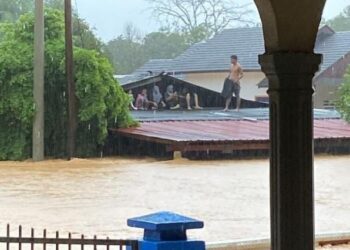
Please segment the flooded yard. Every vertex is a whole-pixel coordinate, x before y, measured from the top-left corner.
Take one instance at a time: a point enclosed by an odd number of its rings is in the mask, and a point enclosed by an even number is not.
[[[136,229],[131,229],[126,226],[126,219],[132,217],[158,211],[168,210],[205,220],[205,229],[191,232],[191,236],[203,238],[208,241],[216,241],[245,238],[269,237],[269,181],[268,160],[220,161],[204,161],[197,162],[182,160],[159,162],[149,159],[126,159],[118,158],[99,160],[47,161],[36,164],[29,162],[0,162],[0,229],[3,235],[6,223],[16,225],[22,224],[25,228],[48,229],[49,233],[58,230],[63,233],[69,232],[122,238],[140,236],[142,232]],[[316,231],[321,232],[350,231],[350,184],[350,156],[319,156],[315,162],[315,171]]]

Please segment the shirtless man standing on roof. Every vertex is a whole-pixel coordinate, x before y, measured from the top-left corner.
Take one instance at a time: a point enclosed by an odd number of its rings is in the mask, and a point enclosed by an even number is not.
[[[240,91],[241,87],[240,85],[240,81],[243,77],[243,70],[241,66],[238,62],[238,58],[236,55],[232,55],[231,58],[231,62],[230,73],[228,78],[225,82],[222,94],[223,97],[226,98],[225,108],[224,111],[228,111],[230,103],[231,103],[232,95],[234,93],[237,100],[236,103],[236,110],[239,111],[240,107],[241,100],[240,97]]]

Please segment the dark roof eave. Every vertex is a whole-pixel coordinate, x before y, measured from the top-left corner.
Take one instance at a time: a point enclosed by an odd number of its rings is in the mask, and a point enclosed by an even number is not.
[[[162,75],[157,75],[155,76],[149,77],[145,79],[141,79],[133,82],[127,83],[121,86],[124,88],[124,90],[128,90],[127,91],[136,87],[146,86],[146,85],[161,81],[162,79]]]
[[[341,57],[328,67],[323,70],[316,73],[314,80],[318,80],[321,76],[322,77],[325,72],[341,61],[344,60],[345,57],[350,56],[350,52],[347,53],[343,56]]]
[[[178,71],[170,71],[173,72],[176,74],[183,74],[200,73],[225,73],[229,71],[229,69],[225,70],[226,69],[219,69],[215,70],[194,70]],[[243,68],[243,71],[246,72],[261,72],[261,70],[260,68],[256,69],[247,69]]]

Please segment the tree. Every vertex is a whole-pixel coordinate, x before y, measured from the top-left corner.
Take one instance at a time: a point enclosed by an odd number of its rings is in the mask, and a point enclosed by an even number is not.
[[[154,32],[146,35],[143,41],[143,45],[147,60],[152,59],[169,59],[174,58],[179,55],[185,50],[189,47],[187,41],[187,37],[179,33],[171,32]]]
[[[74,13],[73,18],[73,34],[75,38],[74,41],[75,46],[80,47],[87,49],[97,50],[98,51],[102,52],[103,47],[104,45],[102,41],[96,36],[94,31],[87,22],[83,19],[79,17],[77,13]]]
[[[12,22],[18,20],[19,16],[33,9],[34,5],[34,1],[26,0],[0,0],[0,22],[8,21]]]
[[[32,0],[0,0],[0,22],[7,21],[13,22],[17,20],[21,15],[34,10],[34,1]],[[60,0],[45,0],[45,6],[51,8],[60,9],[58,10],[63,10],[64,5],[64,1]]]
[[[108,57],[114,66],[115,72],[119,74],[129,74],[133,72],[137,68],[143,65],[147,60],[143,46],[142,38],[141,33],[138,28],[131,23],[127,23],[124,28],[123,34],[119,36],[115,39],[109,41],[105,47],[105,51]]]
[[[338,101],[337,102],[337,108],[340,113],[345,120],[349,122],[350,122],[350,65],[344,77],[344,81],[340,88],[339,92],[340,96]]]
[[[224,29],[236,23],[246,22],[250,22],[249,17],[250,10],[248,9],[248,5],[237,5],[231,0],[147,0],[150,4],[154,14],[161,23],[172,30],[180,31],[185,33],[192,37],[192,43],[198,42],[220,32]]]
[[[350,5],[343,10],[344,11],[332,19],[331,19],[325,22],[336,31],[350,31]]]
[[[94,49],[102,51],[103,45],[102,41],[98,38],[96,36],[94,32],[91,28],[89,24],[83,19],[79,17],[77,10],[74,10],[73,21],[73,33],[75,37],[74,42],[76,46],[81,47],[88,49]],[[10,22],[14,22],[18,19],[21,14],[27,13],[34,10],[34,0],[0,0],[0,22],[8,21]],[[64,0],[45,0],[45,8],[49,8],[56,9],[62,11],[64,10]]]
[[[140,33],[135,27],[128,25],[123,35],[109,42],[106,46],[105,50],[110,60],[114,65],[116,74],[129,74],[142,65],[151,59],[169,59],[174,58],[180,54],[189,47],[188,38],[186,35],[176,32],[171,32],[161,31],[149,33],[143,38],[141,38]]]
[[[45,0],[46,6],[51,8],[56,9],[63,11],[64,9],[64,0]]]
[[[119,74],[129,74],[133,72],[137,68],[144,64],[148,60],[145,58],[143,46],[141,42],[135,41],[121,35],[115,39],[109,42],[106,46],[106,52],[111,62],[113,63],[115,72]]]
[[[34,15],[30,13],[22,16],[14,23],[8,23],[0,25],[3,36],[0,45],[0,160],[12,159],[16,160],[30,157],[32,122],[34,111],[32,91],[33,87],[33,39]],[[128,112],[129,98],[113,77],[113,69],[108,60],[99,51],[75,47],[74,51],[75,69],[75,77],[77,85],[76,93],[78,100],[78,125],[77,154],[82,157],[98,155],[106,139],[108,127],[125,127],[134,124]],[[46,44],[45,51],[45,151],[47,156],[64,157],[66,150],[67,103],[64,58],[64,19],[62,11],[47,9],[45,15],[45,40]]]

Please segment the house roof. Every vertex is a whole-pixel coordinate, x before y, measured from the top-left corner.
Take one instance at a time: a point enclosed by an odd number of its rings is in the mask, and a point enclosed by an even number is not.
[[[316,45],[315,52],[318,53],[323,54],[323,62],[321,66],[321,72],[333,65],[334,63],[343,57],[350,52],[350,32],[336,32],[332,35],[330,35],[321,40],[320,39]]]
[[[131,114],[134,119],[140,122],[163,121],[202,121],[225,120],[245,120],[252,121],[265,120],[269,120],[269,111],[268,107],[251,108],[241,109],[240,112],[224,112],[219,108],[210,108],[206,107],[205,109],[193,112],[190,111],[188,112],[180,110],[166,110],[154,112],[155,111],[132,111]],[[314,119],[341,119],[340,114],[336,110],[314,109]]]
[[[152,59],[138,69],[132,74],[136,75],[143,74],[148,72],[149,73],[155,74],[165,71],[163,72],[168,72],[172,71],[172,66],[173,59]]]
[[[124,90],[128,90],[136,88],[155,84],[164,80],[170,80],[179,82],[191,85],[192,86],[196,86],[191,83],[184,81],[181,79],[174,76],[170,76],[166,74],[158,74],[160,75],[155,75],[140,77],[136,77],[132,80],[127,82],[121,83],[121,87],[122,86]]]
[[[258,55],[265,52],[262,27],[250,27],[248,28],[238,28],[225,30],[206,42],[199,43],[192,46],[182,54],[173,60],[152,60],[139,69],[134,72],[135,75],[149,70],[157,72],[166,71],[183,73],[192,72],[226,71],[229,67],[230,62],[229,59],[231,54],[236,54],[239,58],[240,63],[245,70],[261,71],[261,69],[258,63]],[[323,63],[321,66],[321,71],[325,70],[339,59],[350,51],[350,32],[335,32],[327,26],[325,26],[319,30],[315,51],[316,53],[320,53],[324,54]]]
[[[117,78],[119,82],[125,91],[133,90],[134,94],[140,92],[141,89],[146,88],[152,88],[156,83],[160,89],[164,92],[167,86],[171,83],[178,91],[185,87],[199,96],[202,107],[221,107],[223,104],[223,99],[220,93],[206,88],[202,86],[198,86],[190,82],[183,80],[180,75],[173,76],[163,72],[157,75],[140,76],[134,75]],[[248,100],[241,98],[241,108],[261,108],[269,106],[267,103]],[[233,97],[235,101],[235,97]]]
[[[179,142],[192,143],[214,143],[236,141],[234,142],[253,141],[269,141],[269,120],[263,120],[252,121],[246,120],[212,120],[210,121],[170,121],[142,122],[139,127],[135,128],[117,129],[118,133],[130,136],[132,135],[136,138],[140,139],[151,138],[162,142],[168,144]],[[350,138],[350,124],[340,119],[323,119],[314,121],[314,136],[315,140],[323,139],[346,139]],[[168,129],[170,128],[177,128],[175,129]]]
[[[147,85],[156,83],[163,80],[164,79],[168,79],[173,80],[192,85],[194,84],[184,81],[181,75],[172,76],[168,74],[164,73],[159,73],[161,74],[151,75],[147,75],[143,74],[139,75],[129,75],[121,77],[116,77],[120,85],[126,90],[132,89],[136,87],[145,86]]]
[[[264,52],[264,44],[262,30],[259,26],[252,28],[244,28],[228,29],[215,36],[211,39],[204,43],[199,44],[185,52],[173,61],[173,70],[177,72],[220,71],[228,71],[230,64],[230,55],[235,54],[238,56],[240,63],[244,69],[260,69],[257,58],[258,55]]]
[[[134,83],[141,81],[146,81],[144,80],[152,79],[158,77],[158,75],[150,75],[142,74],[136,75],[136,74],[134,75],[128,75],[120,77],[118,75],[116,78],[121,86],[123,86],[123,87],[129,84]]]
[[[257,84],[258,88],[267,88],[269,84],[269,81],[266,77],[264,78]]]

